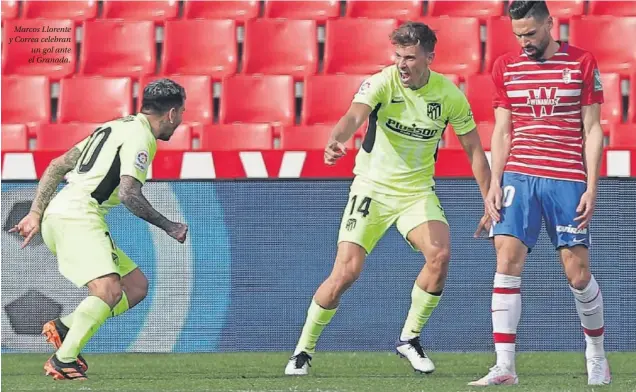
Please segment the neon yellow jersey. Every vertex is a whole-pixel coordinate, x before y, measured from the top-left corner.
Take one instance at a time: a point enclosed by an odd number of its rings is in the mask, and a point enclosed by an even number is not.
[[[45,214],[57,214],[75,218],[89,218],[95,214],[103,218],[109,210],[120,203],[118,195],[120,176],[125,175],[132,176],[144,184],[146,180],[148,167],[154,158],[157,144],[146,116],[140,113],[105,123],[95,130],[92,135],[78,143],[75,147],[82,151],[81,155],[75,167],[67,176],[68,184],[54,198],[46,209]]]
[[[439,143],[448,124],[451,124],[457,135],[463,135],[476,128],[471,109],[466,97],[456,85],[441,74],[431,71],[428,83],[416,91],[403,86],[396,66],[391,66],[370,77],[363,83],[354,97],[353,102],[366,104],[373,109],[369,119],[369,126],[364,140],[356,158],[354,174],[363,180],[381,188],[383,192],[390,193],[416,192],[424,190],[434,185],[434,169]]]

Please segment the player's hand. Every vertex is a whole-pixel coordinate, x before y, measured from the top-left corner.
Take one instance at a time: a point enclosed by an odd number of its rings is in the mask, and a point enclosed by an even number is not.
[[[175,239],[181,243],[185,242],[188,230],[188,226],[185,224],[179,223],[175,223],[166,231],[168,235]]]
[[[335,164],[337,160],[346,154],[346,148],[343,143],[341,143],[333,139],[330,139],[327,144],[324,154],[324,160],[325,164],[330,165],[330,166]]]
[[[474,238],[477,238],[484,237],[488,238],[492,224],[492,217],[486,212],[480,221],[474,234]]]
[[[18,232],[20,236],[25,237],[25,238],[21,246],[22,250],[40,230],[40,222],[41,216],[36,212],[31,211],[17,224],[9,230],[9,233]]]
[[[573,220],[579,222],[580,222],[577,228],[580,230],[586,228],[591,220],[595,207],[596,194],[590,191],[586,191],[581,197],[579,205],[577,207],[576,211],[579,215]]]
[[[485,201],[485,205],[486,213],[488,213],[493,221],[498,222],[500,221],[500,214],[499,212],[502,206],[502,188],[499,186],[491,185]]]

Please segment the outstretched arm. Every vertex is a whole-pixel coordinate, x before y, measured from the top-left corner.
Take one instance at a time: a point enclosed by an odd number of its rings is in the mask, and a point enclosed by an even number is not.
[[[142,193],[141,190],[142,185],[140,181],[131,176],[125,175],[121,176],[118,195],[121,201],[133,214],[146,221],[162,229],[169,235],[182,243],[185,241],[187,230],[187,225],[173,222],[154,209]]]
[[[40,222],[44,213],[55,193],[55,191],[62,181],[65,175],[72,170],[79,159],[81,152],[77,147],[74,147],[65,154],[52,160],[44,172],[36,190],[31,209],[27,215],[19,223],[9,230],[9,233],[18,232],[24,239],[21,248],[24,248],[40,230]]]

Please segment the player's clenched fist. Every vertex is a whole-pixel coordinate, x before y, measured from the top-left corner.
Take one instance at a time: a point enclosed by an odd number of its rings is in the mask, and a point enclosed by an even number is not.
[[[178,223],[173,223],[170,228],[166,230],[167,234],[181,243],[185,242],[188,229],[188,227],[186,224]]]
[[[486,211],[495,222],[500,222],[500,217],[499,211],[502,206],[502,190],[500,186],[496,185],[491,185],[485,201],[485,207]]]
[[[35,212],[31,211],[22,219],[19,223],[9,230],[9,233],[18,232],[21,236],[25,238],[21,246],[23,249],[40,230],[40,215]]]
[[[327,144],[324,154],[324,158],[325,164],[330,165],[334,165],[338,159],[345,155],[346,155],[346,147],[341,143],[333,139],[330,139]]]

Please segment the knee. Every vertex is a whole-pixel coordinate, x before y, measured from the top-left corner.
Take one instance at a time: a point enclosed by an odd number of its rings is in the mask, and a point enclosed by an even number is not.
[[[341,293],[347,290],[359,278],[361,271],[357,266],[362,264],[362,261],[356,259],[356,256],[350,255],[341,257],[338,257],[335,263],[341,265],[341,267],[333,270],[329,278],[336,293]]]
[[[427,266],[430,271],[445,276],[448,270],[448,266],[450,261],[450,251],[449,247],[440,247],[429,253],[425,256]]]
[[[123,291],[120,281],[118,277],[112,277],[108,277],[102,278],[92,282],[89,288],[90,294],[98,297],[108,304],[111,308],[115,306],[121,300]]]
[[[525,256],[520,256],[515,252],[505,248],[497,248],[497,272],[501,274],[509,275],[514,276],[520,276],[522,271],[524,262],[525,260]]]

